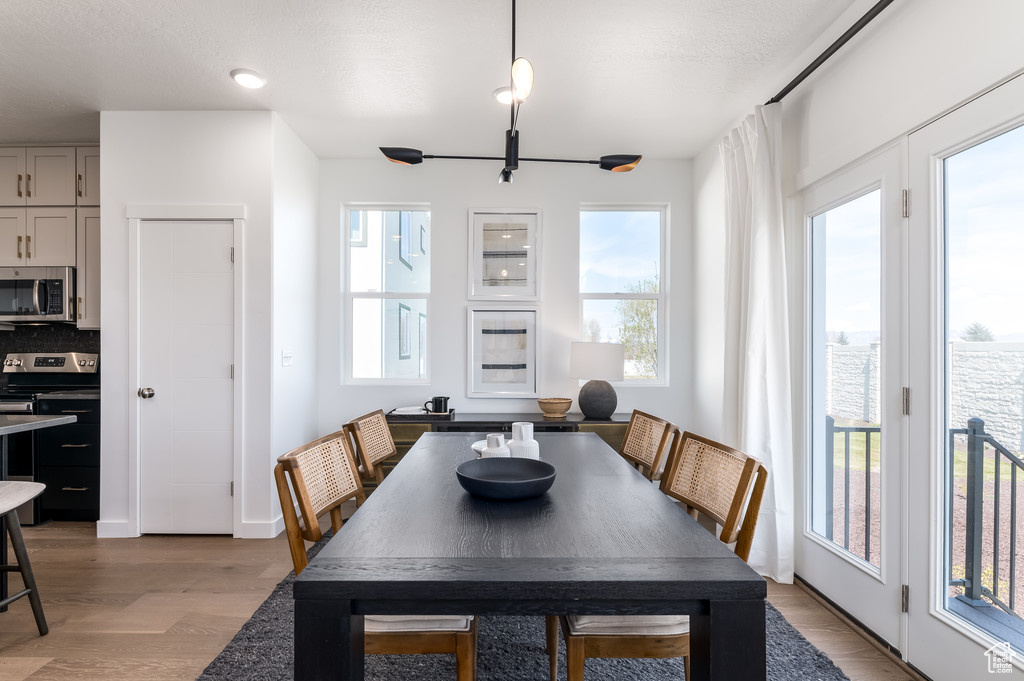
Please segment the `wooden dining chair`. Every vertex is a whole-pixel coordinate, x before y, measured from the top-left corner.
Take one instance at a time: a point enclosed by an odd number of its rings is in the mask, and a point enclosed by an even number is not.
[[[679,429],[668,421],[634,409],[631,416],[619,454],[633,465],[650,480],[657,480],[662,471],[662,464],[668,454],[677,446],[680,434]]]
[[[341,505],[354,498],[358,507],[366,500],[358,473],[348,434],[342,430],[299,447],[280,457],[274,471],[291,555],[296,574],[301,573],[308,563],[304,540],[314,542],[322,538],[318,520],[329,512],[333,530],[336,534],[343,525]],[[368,654],[421,654],[454,653],[456,657],[457,681],[474,681],[476,672],[477,621],[473,616],[366,615],[364,619],[364,651]]]
[[[343,426],[343,430],[351,436],[361,467],[361,473],[366,480],[375,480],[378,485],[383,481],[384,476],[382,462],[398,453],[392,437],[383,410],[378,410],[351,420]]]
[[[735,552],[744,562],[748,559],[767,478],[767,471],[759,460],[735,449],[685,431],[681,436],[680,444],[673,453],[659,486],[666,495],[683,503],[692,517],[702,514],[722,527],[719,539],[726,544],[735,543]],[[557,673],[557,643],[559,627],[566,639],[568,681],[583,681],[585,658],[661,658],[684,657],[685,678],[690,678],[689,651],[689,616],[657,615],[578,616],[547,616],[546,621],[546,643],[549,656],[550,678],[554,681]]]

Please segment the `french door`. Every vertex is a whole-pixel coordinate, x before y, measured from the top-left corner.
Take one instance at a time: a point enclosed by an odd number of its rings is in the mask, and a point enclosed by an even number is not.
[[[1007,673],[1006,678],[1020,678],[1024,635],[1024,602],[1017,596],[1024,584],[1024,560],[1019,561],[1024,533],[1018,506],[1024,505],[1024,399],[1024,77],[1019,76],[909,136],[909,380],[912,388],[908,488],[908,563],[910,592],[907,659],[933,679],[982,679],[990,673]]]
[[[905,420],[902,414],[903,358],[903,239],[901,146],[893,145],[835,176],[823,180],[803,192],[801,212],[805,250],[805,427],[806,455],[803,462],[803,532],[798,543],[798,574],[895,648],[902,648],[901,621],[902,568],[901,453],[905,448]]]

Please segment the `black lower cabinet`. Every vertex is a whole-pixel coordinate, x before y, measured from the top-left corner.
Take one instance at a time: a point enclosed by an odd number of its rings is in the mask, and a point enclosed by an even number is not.
[[[36,445],[37,480],[47,486],[39,500],[40,521],[58,520],[96,521],[99,517],[100,437],[100,400],[94,399],[41,398],[37,399],[37,413],[48,415],[76,415],[76,423],[37,431]]]

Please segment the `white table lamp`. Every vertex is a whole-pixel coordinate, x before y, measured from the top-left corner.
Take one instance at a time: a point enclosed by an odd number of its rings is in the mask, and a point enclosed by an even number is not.
[[[617,343],[585,342],[573,342],[571,344],[569,377],[589,380],[580,390],[577,400],[584,417],[594,419],[607,419],[614,413],[617,403],[617,396],[609,381],[622,381],[624,377],[624,345]]]

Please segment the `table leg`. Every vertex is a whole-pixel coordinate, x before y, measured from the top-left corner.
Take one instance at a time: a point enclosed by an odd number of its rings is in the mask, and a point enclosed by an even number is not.
[[[351,614],[351,602],[336,600],[295,599],[294,639],[294,679],[298,681],[335,679],[341,681],[364,681],[364,616]]]
[[[759,599],[742,601],[711,601],[708,616],[691,616],[691,670],[693,681],[766,681],[766,645],[765,600]]]

